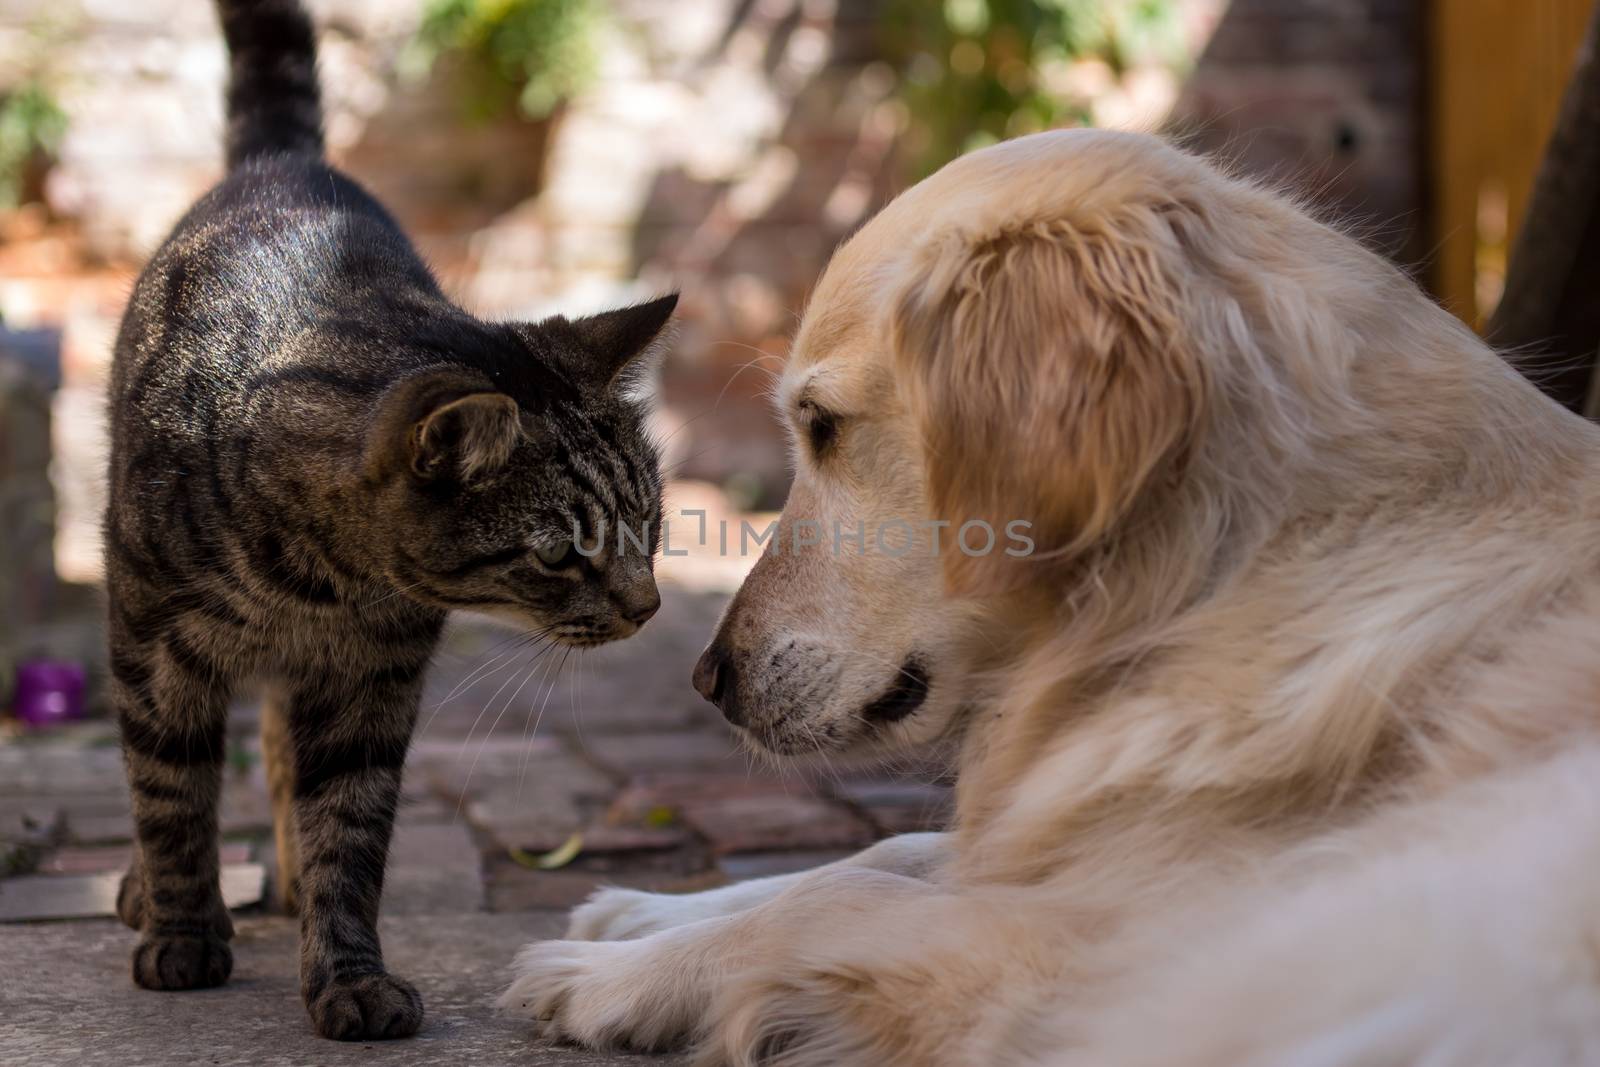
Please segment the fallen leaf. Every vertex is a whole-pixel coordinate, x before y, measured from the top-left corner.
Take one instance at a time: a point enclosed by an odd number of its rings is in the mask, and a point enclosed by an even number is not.
[[[583,844],[583,835],[575,831],[562,845],[551,851],[541,855],[536,855],[519,848],[513,847],[508,850],[511,859],[519,865],[529,869],[554,870],[566,866],[580,854]]]

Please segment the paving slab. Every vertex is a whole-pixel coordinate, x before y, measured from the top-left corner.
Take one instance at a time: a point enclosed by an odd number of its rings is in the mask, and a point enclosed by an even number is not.
[[[559,796],[607,798],[615,791],[615,781],[591,766],[583,757],[569,750],[561,740],[547,737],[525,740],[518,731],[507,730],[505,737],[474,739],[467,743],[427,742],[417,746],[407,773],[425,779],[439,795],[448,799],[481,798],[492,794],[533,807]]]
[[[730,882],[735,882],[806,871],[847,858],[855,854],[855,850],[817,850],[788,852],[757,852],[720,856],[716,862],[717,870]]]
[[[575,844],[582,855],[649,853],[680,848],[693,843],[693,836],[687,827],[670,823],[656,826],[622,824],[601,819],[591,821],[587,827],[563,833],[552,826],[531,823],[526,826],[526,832],[504,840],[498,835],[493,839],[502,851],[515,848],[527,853],[544,854]]]
[[[41,874],[76,875],[107,873],[121,874],[130,866],[135,848],[129,843],[103,846],[70,846],[54,851],[38,865],[37,872]],[[243,864],[251,861],[254,848],[249,842],[224,841],[219,844],[219,861],[224,865]],[[0,882],[0,893],[5,890]]]
[[[12,923],[51,919],[72,919],[113,915],[122,875],[121,871],[93,874],[31,875],[0,880],[0,922]],[[229,908],[249,907],[262,901],[265,881],[265,867],[254,863],[224,865],[221,870],[221,893]],[[0,938],[4,938],[11,931],[3,931]]]
[[[724,885],[727,880],[703,846],[641,854],[582,854],[569,865],[553,870],[530,868],[504,855],[489,856],[485,862],[485,885],[489,910],[505,912],[550,909],[568,909],[581,903],[602,886],[616,886],[662,892],[692,892]]]
[[[0,798],[0,842],[32,843],[53,840],[62,829],[62,812],[45,798]]]
[[[792,796],[755,795],[722,797],[683,804],[681,809],[684,819],[711,843],[717,853],[789,850],[857,849],[872,843],[876,835],[874,829],[841,804],[821,799]]]
[[[133,839],[134,830],[132,816],[128,810],[99,813],[82,813],[74,814],[69,811],[66,816],[66,833],[69,840],[80,845],[102,845],[129,842]]]
[[[112,793],[119,791],[124,780],[122,755],[118,746],[114,725],[103,722],[66,728],[52,733],[18,738],[0,748],[0,794],[54,794],[84,796],[98,791]]]
[[[731,771],[743,775],[751,765],[750,757],[738,748],[726,729],[717,730],[640,732],[588,736],[583,750],[589,758],[615,772],[628,775],[647,773],[691,773],[706,772],[726,774]]]
[[[446,824],[411,823],[403,819],[397,824],[389,853],[382,904],[382,911],[389,916],[483,911],[485,899],[481,869],[482,859],[465,822]]]
[[[391,967],[417,984],[427,1006],[423,1030],[412,1040],[347,1044],[314,1037],[298,994],[296,923],[283,917],[237,920],[234,978],[221,989],[161,994],[135,988],[127,973],[134,934],[111,921],[0,927],[0,1005],[0,1063],[10,1067],[167,1067],[184,1062],[221,1067],[323,1067],[463,1064],[529,1067],[651,1067],[681,1063],[677,1057],[597,1054],[543,1043],[522,1023],[496,1016],[491,1006],[515,951],[527,940],[559,934],[562,915],[445,915],[383,921],[381,933]]]
[[[835,784],[834,794],[859,810],[884,834],[892,834],[944,829],[948,824],[954,801],[953,790],[947,786],[931,783],[897,780],[848,780]]]

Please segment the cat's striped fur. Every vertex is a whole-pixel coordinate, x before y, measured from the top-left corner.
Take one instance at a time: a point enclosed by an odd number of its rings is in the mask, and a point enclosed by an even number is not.
[[[259,679],[268,687],[262,734],[274,804],[283,895],[302,915],[302,991],[318,1034],[359,1039],[411,1035],[423,1017],[416,990],[385,971],[375,927],[400,780],[425,671],[448,609],[483,608],[510,615],[554,639],[586,645],[629,635],[656,609],[652,559],[660,505],[659,469],[629,385],[671,313],[675,297],[583,319],[491,325],[451,305],[388,215],[360,187],[322,162],[312,25],[295,0],[218,0],[233,65],[228,93],[227,177],[181,221],[138,280],[117,341],[113,376],[111,490],[105,525],[113,699],[121,726],[139,847],[119,898],[119,914],[142,933],[132,961],[135,982],[152,990],[214,986],[229,977],[231,924],[219,893],[216,807],[223,764],[225,709],[240,684]],[[620,523],[652,530],[646,552],[613,542],[592,559],[571,545]]]

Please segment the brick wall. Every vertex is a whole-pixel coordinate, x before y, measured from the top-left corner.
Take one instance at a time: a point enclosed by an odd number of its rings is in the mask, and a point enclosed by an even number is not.
[[[763,397],[810,286],[837,242],[896,191],[901,169],[894,148],[904,119],[893,96],[895,73],[879,60],[875,1],[618,0],[601,45],[601,77],[552,124],[464,124],[448,69],[418,83],[400,78],[398,58],[415,25],[421,0],[310,0],[320,28],[330,150],[388,203],[463,304],[500,317],[584,310],[681,286],[684,328],[666,371],[663,428],[674,473],[729,483],[767,505],[782,499],[785,451]],[[0,0],[0,86],[37,45],[40,19],[54,23],[47,56],[72,124],[48,185],[51,212],[0,223],[0,313],[12,324],[60,330],[64,385],[55,402],[64,566],[77,577],[94,571],[103,443],[98,419],[109,347],[133,269],[218,172],[223,54],[208,4],[194,0]],[[1207,40],[1173,115],[1192,143],[1306,191],[1340,217],[1364,219],[1376,243],[1410,263],[1423,255],[1420,0],[1193,0],[1184,8],[1195,40]],[[1107,99],[1101,120],[1146,121],[1136,101]]]
[[[529,316],[589,310],[676,287],[683,289],[681,342],[667,369],[662,432],[679,473],[721,482],[740,472],[768,504],[784,492],[785,453],[762,398],[766,376],[737,368],[764,353],[772,367],[808,289],[835,243],[889,195],[893,73],[874,58],[875,6],[856,2],[835,13],[811,0],[754,5],[732,0],[620,0],[599,44],[603,67],[594,87],[548,123],[468,123],[447,67],[419,82],[401,77],[399,58],[417,20],[421,0],[310,0],[318,23],[330,154],[393,209],[453,295],[486,316]],[[111,339],[132,274],[177,218],[218,176],[224,55],[207,4],[186,0],[143,0],[135,6],[53,0],[5,0],[0,6],[0,59],[24,57],[39,41],[30,28],[47,14],[54,23],[47,63],[70,117],[69,133],[47,182],[50,215],[10,226],[27,238],[0,250],[0,309],[10,322],[62,330],[65,373],[58,445],[75,458],[64,465],[63,562],[76,577],[93,573],[97,549],[99,412]]]
[[[49,476],[51,456],[50,396],[56,356],[55,337],[47,332],[19,333],[0,328],[0,708],[5,706],[11,686],[12,672],[18,659],[38,650],[29,648],[29,627],[48,617],[57,591],[53,559],[54,496]]]
[[[1425,5],[1423,0],[1232,0],[1224,11],[1175,108],[1171,126],[1193,146],[1228,158],[1246,172],[1268,178],[1309,196],[1331,218],[1344,221],[1372,245],[1408,265],[1416,266],[1427,256],[1429,241],[1424,198],[1426,156],[1425,99]]]

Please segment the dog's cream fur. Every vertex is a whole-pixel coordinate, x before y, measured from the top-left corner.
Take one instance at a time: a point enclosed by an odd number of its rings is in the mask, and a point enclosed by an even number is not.
[[[960,741],[959,807],[952,833],[895,839],[830,868],[679,898],[607,890],[575,913],[570,940],[529,945],[503,1003],[584,1044],[658,1046],[689,1037],[709,1062],[806,1064],[1294,1065],[1600,1063],[1600,431],[1553,405],[1396,270],[1284,200],[1147,137],[1077,130],[1030,137],[968,155],[903,195],[840,250],[814,294],[779,394],[797,435],[798,477],[782,523],[854,526],[898,518],[1029,522],[1038,550],[1027,559],[934,551],[925,533],[907,555],[816,551],[763,558],[722,622],[743,729],[775,752],[883,746],[942,737]],[[913,660],[930,668],[928,699],[905,720],[875,723],[864,711]]]

